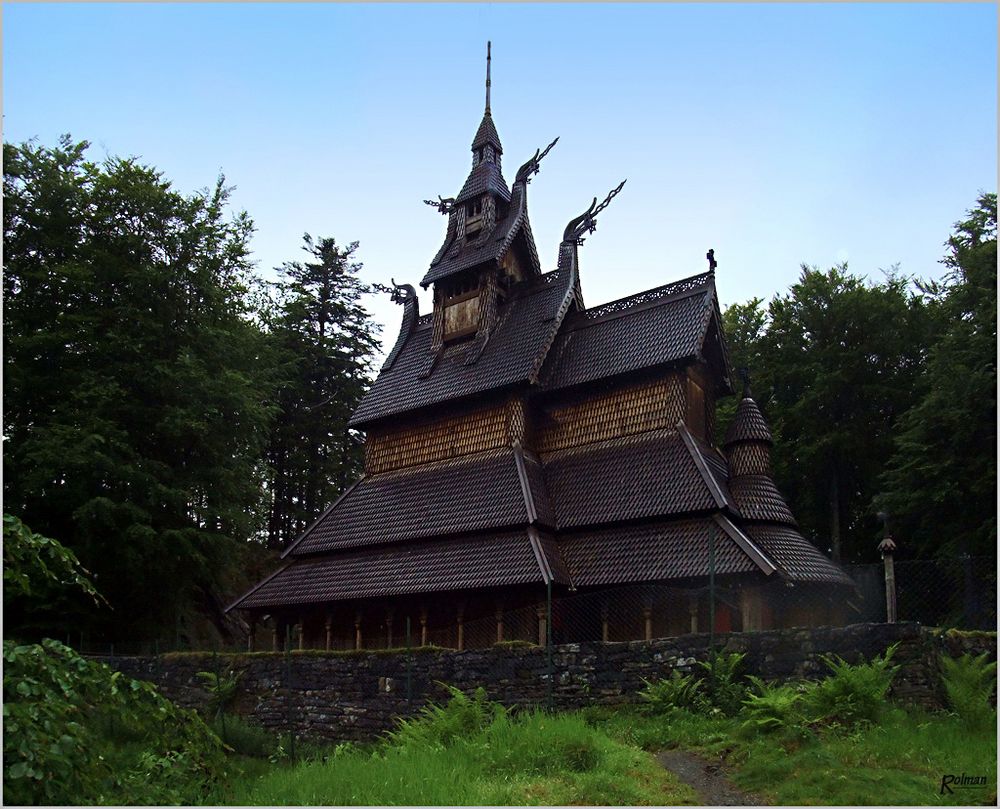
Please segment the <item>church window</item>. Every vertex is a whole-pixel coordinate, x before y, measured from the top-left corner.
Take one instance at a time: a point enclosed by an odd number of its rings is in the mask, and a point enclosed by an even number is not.
[[[443,297],[443,338],[447,343],[474,335],[478,329],[479,321],[479,280],[473,276],[450,283],[445,287]]]
[[[466,209],[466,237],[468,238],[479,233],[482,228],[483,222],[483,198],[479,198],[467,204]]]

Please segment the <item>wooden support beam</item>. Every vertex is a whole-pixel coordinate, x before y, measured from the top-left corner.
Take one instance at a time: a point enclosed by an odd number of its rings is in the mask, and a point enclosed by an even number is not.
[[[272,631],[272,651],[275,652],[279,651],[278,630],[278,623],[276,619],[271,619],[273,620]]]
[[[325,650],[330,651],[332,647],[332,627],[333,623],[331,614],[327,614],[325,625]]]
[[[355,618],[355,649],[358,650],[362,649],[361,613],[362,612],[358,611]]]
[[[386,648],[393,648],[393,614],[391,609],[387,611],[386,623],[387,633],[387,643]]]
[[[697,596],[690,596],[688,605],[690,620],[690,633],[698,633],[698,612],[699,608]]]
[[[496,628],[496,642],[499,643],[503,641],[504,627],[504,612],[502,606],[498,605],[495,610]]]
[[[601,607],[602,635],[602,641],[606,643],[609,641],[609,610],[608,603],[604,602]]]
[[[299,633],[298,644],[298,648],[300,651],[304,650],[305,638],[305,620],[304,616],[300,618],[298,625]]]
[[[457,621],[457,650],[464,650],[464,602],[460,602],[458,606]]]
[[[536,612],[538,620],[538,646],[547,646],[546,606],[546,602],[541,602],[536,608]]]
[[[426,607],[421,607],[419,619],[421,628],[421,639],[420,644],[422,647],[427,645],[428,635],[428,631],[427,627],[428,619],[427,611]]]
[[[644,638],[647,642],[652,639],[652,607],[648,604],[643,608],[644,624]]]

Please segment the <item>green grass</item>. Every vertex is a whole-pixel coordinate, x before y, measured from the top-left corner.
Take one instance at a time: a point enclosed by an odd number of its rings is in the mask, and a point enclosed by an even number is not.
[[[667,717],[656,717],[633,710],[591,710],[583,712],[589,723],[623,742],[651,750],[677,747],[697,752],[711,759],[725,761],[733,781],[742,789],[755,792],[774,804],[829,805],[914,804],[927,805],[996,804],[996,719],[985,728],[976,729],[950,715],[888,707],[877,725],[863,725],[851,732],[834,728],[805,729],[805,733],[766,736],[741,732],[739,718],[703,717],[680,710]],[[989,787],[983,790],[956,790],[953,795],[939,795],[942,774],[988,775]]]
[[[386,742],[368,750],[347,746],[320,758],[265,768],[249,761],[213,795],[213,802],[256,805],[523,805],[579,804],[674,805],[698,803],[693,792],[659,767],[648,753],[615,740],[577,715],[556,715],[534,712],[515,717],[502,713],[479,730],[440,744]]]

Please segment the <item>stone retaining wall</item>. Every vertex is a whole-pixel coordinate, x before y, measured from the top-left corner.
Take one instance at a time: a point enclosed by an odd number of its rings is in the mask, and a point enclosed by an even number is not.
[[[175,702],[186,707],[202,707],[209,696],[196,672],[233,669],[243,672],[234,710],[277,732],[291,729],[304,736],[332,741],[369,739],[393,727],[395,718],[413,713],[428,702],[446,698],[441,682],[469,691],[483,685],[489,697],[510,706],[545,705],[548,695],[548,653],[537,646],[499,646],[482,650],[413,650],[409,656],[404,652],[306,652],[237,654],[183,653],[149,657],[115,658],[114,666],[130,676],[155,682]],[[898,702],[940,708],[939,656],[986,652],[996,659],[996,633],[941,633],[913,623],[894,624],[863,624],[834,628],[792,629],[715,635],[716,647],[728,652],[745,652],[745,671],[775,681],[818,678],[826,671],[822,655],[836,654],[851,662],[869,659],[898,642],[895,660],[901,666],[891,694]],[[700,634],[651,641],[565,644],[553,648],[552,700],[557,709],[634,702],[646,679],[662,679],[675,669],[686,672],[708,656],[710,635]]]

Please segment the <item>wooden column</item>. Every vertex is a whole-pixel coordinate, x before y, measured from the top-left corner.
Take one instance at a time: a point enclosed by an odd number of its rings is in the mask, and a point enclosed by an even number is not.
[[[386,624],[387,632],[387,644],[386,648],[393,648],[393,614],[391,610],[387,610]]]
[[[690,633],[698,633],[698,601],[697,596],[690,597],[688,606],[690,619]]]
[[[496,642],[499,643],[503,641],[504,625],[503,620],[504,614],[502,606],[498,605],[495,610],[496,628]]]
[[[419,619],[421,628],[421,637],[420,646],[427,646],[428,631],[427,626],[428,616],[426,607],[421,607]]]
[[[332,616],[328,614],[325,623],[325,650],[330,651],[332,647]]]
[[[460,602],[458,606],[457,619],[457,650],[464,650],[464,603]]]
[[[355,649],[359,651],[362,647],[361,615],[361,611],[357,611],[355,619]]]
[[[300,616],[300,620],[298,626],[299,631],[298,648],[301,652],[304,648],[305,638],[305,618]]]
[[[602,641],[606,643],[609,641],[609,610],[607,602],[603,602],[601,609],[602,633]]]
[[[643,608],[644,624],[644,638],[647,642],[652,639],[652,607],[648,604]]]
[[[546,607],[546,602],[543,602],[536,607],[536,612],[538,620],[538,645],[543,646],[547,645]]]
[[[753,631],[762,629],[762,597],[758,587],[746,587],[740,591],[740,603],[743,631]]]
[[[278,638],[278,623],[276,619],[273,619],[274,622],[272,628],[272,651],[275,652],[279,651]]]
[[[249,631],[247,641],[247,652],[254,652],[256,625],[256,618],[252,617],[249,623]]]

